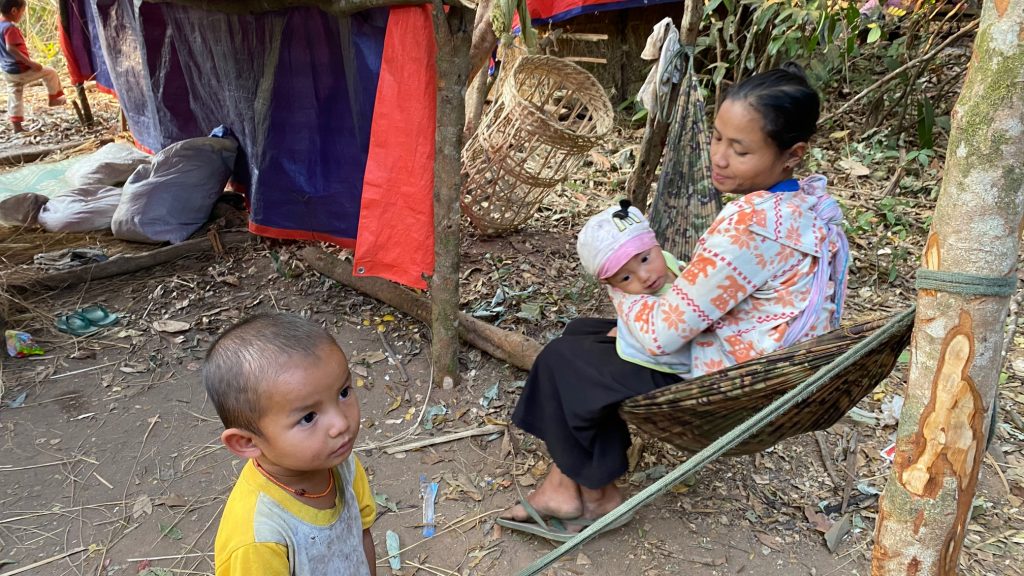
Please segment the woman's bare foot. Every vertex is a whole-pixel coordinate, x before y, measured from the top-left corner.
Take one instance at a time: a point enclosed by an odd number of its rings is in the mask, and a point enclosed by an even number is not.
[[[557,465],[553,465],[549,474],[537,489],[525,498],[529,503],[541,516],[546,518],[573,519],[578,517],[584,512],[584,505],[580,495],[580,486],[560,470]],[[517,504],[503,513],[500,517],[508,519],[527,522],[532,521],[531,516],[521,504]]]
[[[583,510],[582,511],[583,518],[591,520],[599,518],[611,511],[621,504],[624,500],[622,493],[614,483],[608,485],[598,489],[591,489],[586,487],[580,486],[580,492]]]

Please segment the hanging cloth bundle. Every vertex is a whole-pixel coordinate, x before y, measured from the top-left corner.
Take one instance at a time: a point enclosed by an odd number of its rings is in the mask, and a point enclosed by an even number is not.
[[[686,66],[676,106],[673,112],[657,191],[650,213],[650,221],[664,249],[683,260],[689,260],[698,240],[711,224],[722,208],[722,200],[711,179],[710,136],[705,116],[705,108],[693,62],[693,47],[684,46],[679,49],[679,56],[686,59]]]

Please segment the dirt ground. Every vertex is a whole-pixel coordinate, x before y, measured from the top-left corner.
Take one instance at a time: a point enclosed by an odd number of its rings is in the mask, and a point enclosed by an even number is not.
[[[242,463],[219,445],[220,424],[199,382],[200,362],[213,337],[233,322],[254,312],[280,310],[312,317],[330,329],[350,356],[363,416],[358,452],[369,473],[381,513],[372,530],[382,559],[387,530],[399,534],[404,574],[512,574],[553,548],[546,541],[497,529],[492,519],[545,476],[549,461],[535,441],[516,430],[443,443],[423,450],[386,454],[385,447],[484,425],[506,423],[525,374],[469,347],[461,350],[462,384],[450,391],[431,387],[428,328],[397,311],[303,268],[293,255],[295,247],[254,239],[223,254],[191,257],[129,275],[22,297],[32,308],[9,326],[34,333],[47,352],[42,358],[0,360],[0,572],[57,575],[213,574],[213,542],[221,508]],[[868,575],[878,490],[883,489],[889,464],[878,453],[892,441],[896,425],[877,421],[904,385],[900,368],[859,406],[876,420],[846,419],[824,433],[790,439],[759,455],[720,460],[641,510],[627,526],[589,542],[547,573],[583,575]],[[597,287],[583,279],[574,259],[572,234],[584,216],[612,198],[615,176],[584,177],[548,200],[531,227],[500,240],[485,240],[466,234],[463,257],[463,309],[545,342],[571,317],[610,313]],[[996,445],[1002,464],[987,456],[960,569],[965,575],[1017,574],[1024,534],[1020,507],[1024,492],[1023,430],[1013,423],[1022,403],[1019,342],[1015,342],[1005,382]],[[655,441],[638,436],[623,486],[630,495],[669,471],[686,457]],[[880,284],[862,273],[851,281],[852,319],[871,318],[909,303],[905,283]],[[118,324],[86,338],[72,338],[50,329],[54,315],[98,302],[122,316]],[[436,505],[438,535],[422,538],[420,475],[439,483]],[[830,552],[823,534],[845,516],[851,528]],[[518,294],[534,289],[497,308],[493,297],[497,288]],[[602,153],[610,157],[637,138],[629,133]],[[183,330],[161,331],[160,319],[186,323]],[[391,572],[381,560],[378,574]]]

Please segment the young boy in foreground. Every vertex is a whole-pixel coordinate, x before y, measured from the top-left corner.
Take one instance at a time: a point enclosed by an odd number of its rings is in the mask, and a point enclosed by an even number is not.
[[[225,427],[220,439],[231,452],[247,461],[227,501],[215,541],[215,571],[218,576],[251,575],[376,575],[374,544],[369,528],[377,514],[366,473],[352,451],[360,428],[360,412],[345,354],[330,334],[314,323],[292,315],[274,314],[251,317],[228,329],[210,347],[203,366],[203,383]]]

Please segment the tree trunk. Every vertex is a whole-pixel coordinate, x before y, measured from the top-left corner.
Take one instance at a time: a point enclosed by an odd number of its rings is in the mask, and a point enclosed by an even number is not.
[[[467,141],[474,134],[480,123],[488,94],[488,89],[490,86],[488,68],[481,68],[474,79],[471,81],[466,100],[466,118],[463,136],[463,142]]]
[[[434,23],[437,46],[437,62],[438,85],[436,119],[434,200],[435,266],[430,285],[432,305],[432,335],[431,350],[435,384],[441,384],[447,376],[454,383],[458,383],[458,361],[459,341],[458,336],[460,237],[459,220],[462,183],[461,164],[462,137],[465,114],[465,95],[469,65],[468,57],[472,19],[472,13],[460,6],[452,6],[445,12],[440,0],[434,0]]]
[[[969,519],[997,390],[1008,297],[974,296],[925,289],[919,290],[906,399],[897,436],[896,458],[880,504],[872,566],[872,575],[951,575],[957,572],[958,560]],[[1024,0],[986,0],[967,78],[955,109],[943,184],[923,256],[923,269],[991,277],[1015,278],[1024,203],[1024,139],[1020,122],[1024,114]]]
[[[645,212],[651,185],[654,179],[663,154],[669,127],[669,118],[657,118],[649,110],[644,134],[633,170],[626,183],[626,194],[633,204]],[[686,0],[686,11],[682,19],[680,41],[683,46],[693,46],[696,41],[704,5],[701,0]],[[666,110],[674,110],[681,86],[677,83],[672,86]]]
[[[493,0],[481,0],[477,5],[475,13],[469,56],[470,84],[466,107],[466,118],[463,138],[466,142],[477,129],[485,106],[487,93],[490,86],[487,63],[497,44],[497,38],[493,30],[491,19]]]

